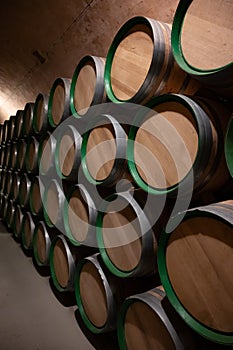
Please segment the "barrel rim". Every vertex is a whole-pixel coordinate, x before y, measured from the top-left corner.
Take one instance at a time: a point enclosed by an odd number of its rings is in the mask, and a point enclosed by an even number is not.
[[[126,192],[124,193],[117,193],[109,196],[105,200],[100,206],[96,220],[96,231],[97,243],[100,254],[103,261],[106,266],[111,273],[118,277],[127,277],[138,276],[143,275],[144,270],[139,264],[130,270],[124,271],[116,267],[109,257],[106,249],[105,249],[103,237],[102,232],[102,226],[103,218],[106,212],[106,208],[111,201],[119,197],[126,201],[130,206],[133,202],[134,206],[135,207],[131,206],[135,212],[137,217],[141,217],[139,222],[140,228],[144,222],[146,228],[146,232],[140,236],[142,243],[140,262],[143,260],[147,265],[151,266],[151,262],[149,258],[149,253],[153,247],[153,233],[149,220],[140,206],[137,201],[133,198],[131,194]]]
[[[110,285],[97,258],[97,254],[93,256],[90,256],[83,259],[77,264],[76,270],[75,281],[74,285],[76,301],[81,315],[84,322],[88,329],[94,333],[97,334],[104,332],[106,328],[114,329],[114,323],[117,321],[113,314],[116,314],[117,310],[116,304],[114,299],[114,295]],[[106,299],[108,312],[107,319],[105,323],[102,327],[97,327],[91,322],[87,316],[82,302],[80,290],[80,276],[82,268],[86,263],[92,263],[95,267],[99,273],[103,283],[104,288],[106,295]]]
[[[93,96],[90,106],[89,105],[88,109],[92,106],[101,103],[103,99],[105,91],[104,82],[104,72],[102,75],[100,69],[97,68],[101,66],[102,66],[102,62],[103,58],[101,57],[90,55],[85,55],[79,62],[73,74],[71,83],[70,92],[70,107],[72,115],[77,118],[81,118],[87,115],[88,111],[87,109],[87,112],[83,114],[79,114],[75,107],[74,102],[74,95],[77,79],[80,72],[83,67],[89,62],[93,63],[93,65],[92,66],[95,72],[96,76],[96,86],[101,87],[100,91],[97,93],[95,90]]]
[[[33,247],[33,252],[35,260],[39,267],[40,266],[48,266],[49,264],[49,255],[51,243],[51,241],[45,224],[41,219],[35,226],[33,237],[32,245]],[[39,227],[42,227],[43,231],[45,235],[44,236],[45,238],[47,251],[46,252],[46,260],[44,264],[41,260],[40,260],[38,252],[36,243],[37,235]]]
[[[21,229],[22,233],[21,232],[22,245],[24,249],[28,251],[32,250],[32,244],[34,232],[35,225],[34,221],[30,212],[26,212],[23,217]],[[25,233],[25,226],[27,218],[29,220],[31,228],[31,243],[28,247],[26,240]]]
[[[29,202],[30,210],[33,215],[37,215],[41,214],[42,211],[43,213],[43,202],[41,208],[38,212],[36,212],[33,204],[32,195],[34,187],[34,186],[38,185],[39,187],[40,193],[41,193],[41,189],[42,183],[41,178],[39,176],[35,176],[32,180],[31,183],[29,195]],[[41,201],[42,203],[42,197],[43,197],[41,194]],[[37,181],[37,185],[36,183]]]
[[[57,235],[52,241],[49,254],[49,263],[50,267],[51,275],[54,285],[58,291],[62,292],[69,291],[73,288],[74,281],[75,275],[75,263],[68,244],[64,236],[62,235]],[[55,246],[58,240],[61,240],[65,248],[69,270],[69,278],[66,287],[62,287],[58,281],[56,277],[55,269],[53,259],[53,255]]]
[[[117,331],[118,341],[122,350],[127,350],[127,345],[125,336],[124,323],[125,319],[129,306],[135,302],[141,302],[145,304],[152,309],[155,313],[160,319],[162,323],[168,331],[173,343],[178,350],[184,350],[184,347],[168,316],[163,308],[160,300],[153,298],[152,301],[149,294],[148,296],[148,292],[143,292],[145,293],[136,294],[129,297],[124,301],[120,309],[119,314],[117,327]],[[160,290],[155,287],[152,291],[156,292],[164,298],[166,294]],[[145,299],[146,296],[149,299]]]
[[[65,195],[63,192],[61,187],[56,179],[52,179],[45,188],[44,191],[42,200],[43,206],[43,211],[45,222],[50,228],[57,227],[59,228],[62,224],[63,219],[62,215],[64,207],[64,205],[66,201]],[[59,204],[58,209],[58,216],[57,221],[54,225],[52,222],[48,214],[47,210],[47,206],[48,192],[52,185],[55,186],[58,197]]]
[[[29,141],[27,143],[25,157],[25,167],[28,174],[32,174],[37,172],[38,163],[37,159],[38,154],[38,150],[39,146],[37,140],[34,136],[31,136],[29,139]],[[35,157],[36,159],[33,160],[33,162],[32,166],[30,165],[29,156],[30,147],[34,146]]]
[[[201,76],[209,76],[213,75],[218,72],[224,71],[233,66],[233,62],[218,68],[205,70],[197,68],[189,64],[185,58],[182,50],[181,43],[181,39],[182,29],[186,13],[190,6],[193,0],[180,0],[174,17],[171,36],[171,40],[173,53],[175,59],[178,64],[183,70],[192,75]]]
[[[160,72],[160,67],[163,63],[160,61],[164,59],[164,52],[159,53],[161,57],[158,57],[158,51],[157,53],[154,46],[150,67],[146,77],[139,89],[134,96],[128,99],[123,100],[116,97],[113,91],[111,81],[111,73],[113,58],[119,43],[120,43],[122,38],[124,38],[128,31],[135,25],[140,24],[144,24],[151,30],[153,43],[156,32],[153,27],[152,22],[153,21],[160,23],[164,22],[154,20],[156,19],[151,19],[145,16],[136,16],[126,21],[120,28],[113,39],[107,54],[105,66],[104,80],[105,82],[105,89],[108,97],[112,102],[117,103],[133,102],[132,103],[138,102],[138,103],[142,102],[144,98],[142,94],[142,90],[147,90],[147,85],[158,76],[158,72]]]
[[[232,139],[233,129],[233,114],[228,124],[227,131],[225,138],[225,143],[224,148],[226,161],[228,169],[230,173],[231,177],[233,177],[233,143]]]
[[[38,148],[38,165],[39,173],[42,175],[47,175],[53,167],[54,165],[54,159],[53,154],[55,153],[56,143],[57,141],[54,135],[54,134],[49,131],[47,131],[42,137],[39,143]],[[47,172],[45,171],[42,166],[41,161],[43,153],[43,149],[42,148],[43,144],[46,139],[47,139],[47,141],[45,141],[50,143],[51,153],[52,157],[51,158],[51,162]],[[45,148],[47,146],[46,144]]]
[[[199,136],[198,141],[198,147],[196,156],[192,167],[182,180],[173,186],[161,189],[153,187],[144,181],[138,172],[134,157],[134,140],[140,124],[147,120],[148,116],[148,113],[144,114],[138,113],[135,117],[133,124],[130,129],[128,137],[127,150],[127,157],[129,170],[134,180],[140,188],[149,193],[156,195],[166,194],[171,195],[175,194],[180,187],[186,188],[190,186],[189,181],[193,171],[196,173],[198,178],[202,173],[199,169],[202,164],[208,162],[211,151],[212,144],[211,127],[208,117],[203,109],[197,103],[187,96],[179,94],[166,94],[152,98],[145,106],[152,109],[156,106],[167,102],[176,102],[180,103],[186,107],[188,111],[192,114],[196,127]],[[207,116],[204,121],[203,122],[201,115]],[[203,148],[206,152],[200,152]],[[197,114],[195,117],[194,109]],[[209,135],[205,135],[207,131]]]
[[[20,177],[20,182],[18,194],[18,199],[21,207],[24,208],[29,204],[29,193],[31,185],[31,182],[29,178],[27,173],[23,173]],[[22,193],[22,180],[26,181],[25,182],[27,192],[23,202]]]
[[[48,120],[50,125],[53,129],[55,128],[65,120],[69,115],[70,110],[69,105],[69,97],[70,83],[70,79],[66,78],[62,78],[58,77],[54,82],[51,88],[48,101]],[[64,109],[62,114],[61,119],[58,124],[55,123],[53,119],[52,113],[52,109],[53,99],[55,91],[58,86],[58,85],[62,85],[62,86],[64,90]]]
[[[162,284],[165,290],[167,296],[170,302],[184,321],[188,324],[191,328],[202,336],[208,339],[221,344],[229,345],[233,345],[233,332],[224,332],[216,330],[205,325],[192,316],[188,311],[183,305],[177,296],[172,286],[167,269],[166,262],[166,253],[168,241],[172,234],[172,232],[169,233],[165,230],[161,233],[157,256],[158,266],[158,270]],[[208,212],[201,212],[196,208],[193,210],[187,211],[187,212],[182,222],[192,217],[197,217],[196,214],[198,211],[198,216],[211,217],[216,219],[216,215],[212,213]],[[230,225],[228,221],[222,218],[217,216],[218,220],[224,222],[225,224]],[[180,214],[179,214],[171,220],[176,220]]]
[[[32,123],[33,113],[34,103],[32,102],[27,102],[23,111],[23,121],[21,131],[21,135],[20,135],[22,138],[30,136],[32,132]],[[26,124],[26,120],[25,120],[28,110],[29,110],[31,118],[30,117],[29,132],[28,134],[26,129],[28,126],[28,124]]]
[[[35,133],[35,134],[39,134],[47,129],[47,118],[45,117],[48,117],[48,96],[42,93],[39,93],[36,98],[33,110],[33,113],[32,126]],[[41,99],[43,100],[43,113],[44,117],[41,129],[38,129],[37,126],[36,122],[38,107],[38,105]]]
[[[80,151],[81,153],[82,136],[79,132],[77,128],[72,125],[67,125],[65,131],[61,129],[56,139],[56,143],[54,153],[54,160],[56,171],[60,179],[64,179],[68,180],[72,178],[73,178],[75,172],[76,175],[78,173],[78,169],[81,163],[81,158]],[[60,151],[60,147],[62,139],[66,135],[70,136],[73,140],[73,142],[75,146],[75,158],[74,163],[70,172],[69,175],[65,176],[62,172],[62,169],[60,168],[59,155]]]
[[[22,221],[23,215],[22,209],[20,205],[18,203],[15,207],[13,222],[13,234],[16,239],[19,239],[21,236]],[[17,209],[19,213],[21,218],[20,232],[16,232],[18,231],[16,228],[16,215]]]
[[[117,119],[107,114],[100,114],[90,121],[88,125],[87,130],[83,135],[81,147],[81,165],[84,174],[86,178],[91,184],[96,185],[103,185],[107,186],[111,185],[115,182],[115,178],[122,173],[124,167],[126,156],[127,139],[126,134],[120,123]],[[107,178],[102,180],[98,180],[94,179],[89,171],[86,159],[87,155],[87,146],[90,133],[94,130],[95,126],[98,126],[98,122],[105,122],[101,125],[106,125],[111,124],[115,135],[116,153],[114,163],[111,171]]]
[[[92,226],[93,228],[95,225],[97,214],[98,213],[93,200],[91,196],[86,188],[83,184],[76,184],[72,189],[64,205],[64,216],[63,214],[64,226],[66,234],[66,235],[70,242],[76,246],[84,245],[88,245],[90,243],[94,244],[91,242],[91,238],[87,237],[93,232]],[[77,191],[77,190],[80,192],[87,204],[88,208],[89,221],[88,226],[89,226],[86,239],[83,241],[78,241],[73,235],[71,231],[68,217],[69,203],[70,200],[75,191]]]

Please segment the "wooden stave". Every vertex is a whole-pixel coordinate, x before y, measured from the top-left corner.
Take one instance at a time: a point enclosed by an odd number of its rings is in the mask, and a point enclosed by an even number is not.
[[[34,103],[30,102],[26,103],[23,114],[23,120],[21,132],[20,136],[21,138],[25,138],[29,137],[33,133],[32,126],[33,113]]]

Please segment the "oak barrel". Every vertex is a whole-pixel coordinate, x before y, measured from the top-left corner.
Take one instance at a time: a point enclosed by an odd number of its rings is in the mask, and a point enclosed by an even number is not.
[[[71,84],[70,93],[70,108],[73,115],[77,117],[82,117],[86,115],[88,111],[91,106],[103,103],[106,101],[106,96],[104,84],[104,79],[105,59],[100,57],[92,56],[84,56],[79,62],[77,66],[73,75]]]
[[[195,92],[197,88],[196,83],[183,71],[179,68],[174,59],[170,42],[171,30],[169,25],[146,17],[138,16],[130,19],[120,28],[113,40],[109,49],[106,60],[105,73],[105,88],[109,99],[113,102],[120,102],[145,103],[154,96],[160,95],[165,93],[176,92],[191,94]]]
[[[168,298],[173,306],[188,325],[201,335],[215,342],[225,344],[233,344],[233,301],[232,296],[233,280],[232,276],[233,260],[233,200],[217,203],[188,210],[182,222],[176,228],[171,231],[168,225],[161,236],[158,251],[158,264],[160,277]],[[172,219],[175,224],[179,216]]]
[[[60,123],[70,116],[70,104],[69,106],[70,99],[69,101],[70,93],[70,86],[71,80],[66,78],[57,78],[54,82],[51,88],[49,97],[48,106],[48,119],[51,126],[53,128],[57,127]]]
[[[96,255],[93,255],[80,261],[77,266],[77,271],[75,279],[75,292],[77,303],[81,317],[89,330],[94,333],[103,333],[111,331],[116,328],[117,316],[117,307],[114,294],[115,291],[108,279]]]
[[[202,83],[213,89],[221,96],[232,98],[233,90],[233,53],[232,55],[233,47],[232,37],[233,29],[232,20],[233,10],[232,1],[208,0],[204,2],[201,0],[180,0],[173,22],[172,33],[172,45],[174,56],[177,62],[182,69],[197,79]]]

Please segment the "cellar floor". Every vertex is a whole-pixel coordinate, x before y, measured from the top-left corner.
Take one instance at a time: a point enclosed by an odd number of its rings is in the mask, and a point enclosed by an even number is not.
[[[88,350],[95,349],[82,332],[77,321],[75,314],[77,308],[74,302],[72,306],[68,306],[63,297],[59,298],[50,286],[51,282],[49,276],[43,276],[36,270],[31,257],[25,255],[20,246],[6,230],[4,226],[0,222],[0,350]]]

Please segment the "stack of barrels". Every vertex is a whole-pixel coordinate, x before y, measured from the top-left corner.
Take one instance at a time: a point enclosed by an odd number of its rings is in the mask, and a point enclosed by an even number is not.
[[[0,127],[1,146],[0,151],[1,178],[0,214],[9,229],[27,252],[31,253],[37,265],[49,267],[55,288],[61,293],[74,292],[83,326],[94,334],[118,332],[118,348],[131,350],[152,349],[219,349],[233,344],[233,197],[232,188],[233,160],[233,125],[232,121],[233,71],[232,42],[226,41],[231,38],[233,6],[230,2],[210,1],[181,0],[175,14],[172,30],[170,25],[156,20],[140,16],[131,18],[120,28],[112,42],[106,58],[86,56],[80,60],[71,79],[59,78],[53,82],[49,96],[39,93],[34,103],[28,103]]]

